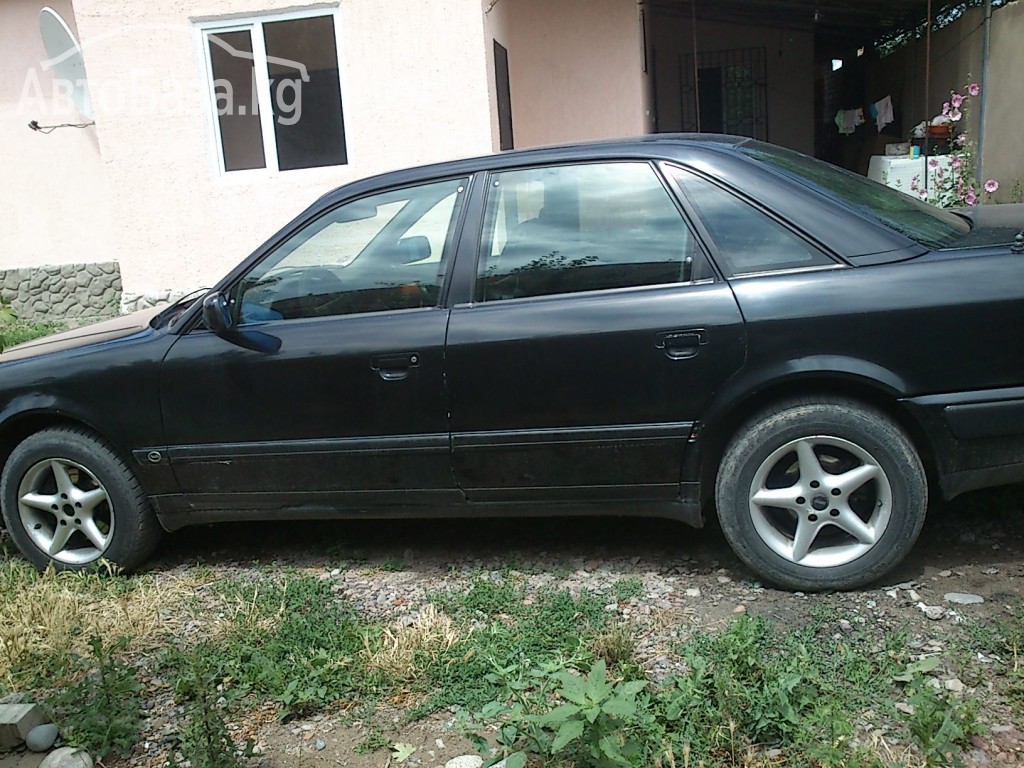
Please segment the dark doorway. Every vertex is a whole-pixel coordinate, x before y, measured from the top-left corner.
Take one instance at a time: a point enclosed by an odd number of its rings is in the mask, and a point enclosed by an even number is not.
[[[718,67],[704,67],[699,70],[698,77],[698,89],[700,130],[709,133],[724,133],[723,86],[722,68]]]
[[[508,50],[495,40],[493,43],[494,47],[494,58],[498,121],[499,127],[499,146],[501,150],[509,150],[514,148],[512,112],[510,89],[508,54]]]

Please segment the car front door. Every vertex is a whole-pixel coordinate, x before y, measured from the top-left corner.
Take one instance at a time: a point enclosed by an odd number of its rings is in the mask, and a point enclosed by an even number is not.
[[[706,401],[745,360],[744,324],[730,288],[715,276],[657,170],[648,163],[623,161],[518,169],[489,175],[480,241],[472,296],[454,297],[446,349],[455,475],[471,502],[509,502],[536,499],[670,499],[678,497],[682,452]]]
[[[237,339],[261,333],[281,341],[277,353],[260,352],[227,340],[200,326],[185,334],[170,350],[162,366],[162,406],[168,453],[175,476],[191,507],[198,510],[281,509],[318,514],[335,509],[434,503],[462,499],[451,474],[447,409],[444,394],[443,349],[448,316],[439,300],[468,180],[462,177],[369,195],[318,214],[224,290],[237,323]]]

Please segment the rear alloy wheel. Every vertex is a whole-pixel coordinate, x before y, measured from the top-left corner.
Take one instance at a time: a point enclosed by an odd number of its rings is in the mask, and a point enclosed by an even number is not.
[[[854,403],[840,400],[825,402],[789,402],[762,414],[743,427],[727,449],[718,474],[716,499],[722,530],[739,557],[765,579],[785,587],[808,590],[845,589],[860,586],[882,576],[904,558],[918,536],[926,514],[927,485],[923,467],[908,436],[885,415]]]
[[[84,430],[72,428],[42,430],[23,441],[12,453],[0,478],[0,496],[5,520],[11,537],[28,559],[41,568],[51,565],[58,570],[81,570],[103,559],[129,570],[138,565],[151,553],[159,538],[159,529],[140,485],[128,467],[108,446]]]

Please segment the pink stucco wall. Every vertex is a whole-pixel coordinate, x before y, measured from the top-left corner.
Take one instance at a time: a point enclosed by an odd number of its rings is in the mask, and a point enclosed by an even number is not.
[[[635,135],[647,132],[645,86],[642,65],[639,5],[633,0],[501,0],[486,15],[487,46],[495,38],[508,49],[515,139],[517,148],[572,141]],[[493,85],[493,63],[488,61],[490,76]]]
[[[295,0],[74,0],[74,14],[94,98],[97,127],[73,132],[66,128],[44,137],[23,127],[33,116],[43,122],[42,105],[32,114],[17,114],[18,93],[26,72],[43,58],[36,19],[43,0],[0,0],[0,29],[4,86],[0,94],[0,136],[7,183],[0,187],[0,235],[5,241],[0,268],[77,261],[119,260],[127,293],[150,293],[169,288],[185,289],[209,285],[315,198],[345,182],[385,170],[491,151],[484,47],[465,42],[481,38],[480,0],[345,0],[338,11],[340,71],[349,165],[272,173],[263,171],[224,174],[219,172],[203,50],[194,22],[297,9]],[[18,57],[8,56],[9,41],[18,42]],[[335,9],[338,3],[320,3],[307,7]],[[72,16],[67,0],[59,8]]]

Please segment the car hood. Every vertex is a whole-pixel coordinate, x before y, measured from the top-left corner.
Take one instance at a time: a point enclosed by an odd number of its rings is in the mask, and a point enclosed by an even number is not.
[[[167,307],[155,307],[71,330],[44,337],[24,343],[3,351],[0,355],[0,363],[3,363],[49,353],[63,351],[114,340],[132,335],[149,328],[150,320]]]
[[[979,205],[971,208],[959,209],[956,212],[970,219],[972,226],[971,231],[953,247],[964,248],[1013,244],[1015,236],[1024,230],[1024,204],[1000,204],[998,205]]]

